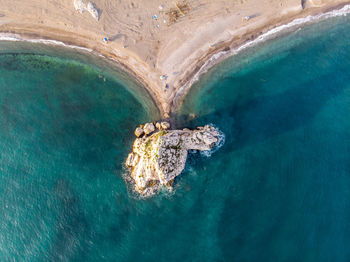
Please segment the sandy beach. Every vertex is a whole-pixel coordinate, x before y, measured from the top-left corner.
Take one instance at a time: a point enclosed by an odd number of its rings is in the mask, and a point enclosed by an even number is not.
[[[121,67],[133,74],[150,93],[161,111],[162,115],[166,118],[177,109],[188,90],[201,73],[221,59],[214,61],[210,60],[214,55],[222,53],[227,56],[235,53],[230,51],[235,50],[244,44],[257,38],[272,29],[297,19],[326,12],[335,9],[339,9],[350,2],[342,0],[223,0],[210,1],[206,0],[188,0],[189,11],[181,15],[175,23],[171,23],[168,11],[177,7],[174,1],[151,0],[147,1],[135,0],[97,0],[93,2],[99,12],[100,18],[96,20],[87,10],[82,13],[76,10],[73,0],[50,1],[40,0],[0,0],[2,8],[0,12],[0,32],[4,35],[25,39],[49,39],[61,41],[66,44],[79,46],[90,49],[111,59],[116,60]],[[109,38],[108,44],[103,41],[104,36]]]

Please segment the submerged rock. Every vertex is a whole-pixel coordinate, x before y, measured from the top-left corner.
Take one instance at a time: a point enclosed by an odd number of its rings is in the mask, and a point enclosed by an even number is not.
[[[208,125],[199,130],[161,130],[147,137],[137,138],[134,143],[132,153],[130,153],[126,161],[126,165],[131,169],[131,176],[135,182],[135,190],[142,195],[150,195],[156,192],[164,186],[170,189],[176,176],[180,175],[185,166],[188,150],[195,150],[204,151],[209,150],[215,146],[219,141],[219,131],[212,126]],[[147,125],[146,123],[144,131]]]

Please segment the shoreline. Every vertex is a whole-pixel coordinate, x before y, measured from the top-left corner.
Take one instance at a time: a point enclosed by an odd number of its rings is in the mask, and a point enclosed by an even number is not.
[[[149,95],[156,108],[159,112],[160,116],[164,116],[164,111],[162,110],[162,106],[159,102],[155,97],[155,93],[148,85],[144,78],[138,74],[133,70],[125,63],[123,63],[121,59],[119,59],[112,54],[103,52],[79,45],[75,45],[74,43],[66,43],[62,40],[54,39],[38,38],[43,36],[42,35],[36,34],[27,34],[2,32],[0,32],[0,41],[22,42],[35,43],[47,45],[55,47],[60,47],[79,50],[77,51],[88,53],[106,60],[112,63],[121,70],[128,74],[130,76],[135,78],[133,80],[137,82],[140,88],[144,88]]]
[[[241,42],[235,43],[233,40],[227,43],[223,43],[221,47],[214,51],[209,53],[203,60],[202,64],[197,71],[193,71],[191,75],[189,75],[187,80],[177,91],[172,101],[171,110],[172,113],[176,112],[181,106],[186,96],[194,84],[199,81],[200,77],[218,64],[236,55],[245,50],[270,40],[280,37],[281,35],[290,33],[305,26],[326,20],[331,18],[343,16],[350,14],[350,4],[346,3],[337,6],[324,12],[319,13],[301,18],[296,18],[288,22],[272,28],[262,29],[258,36],[252,40],[248,39]]]
[[[29,32],[24,29],[22,31],[19,27],[8,30],[4,30],[0,25],[0,41],[22,41],[34,43],[38,43],[75,49],[101,57],[110,61],[135,79],[150,95],[154,103],[160,112],[161,117],[168,118],[176,113],[193,84],[198,81],[201,75],[206,73],[212,67],[226,59],[233,56],[246,49],[294,30],[309,24],[318,22],[329,18],[346,15],[350,13],[350,0],[346,2],[326,5],[322,7],[313,8],[287,17],[282,17],[278,20],[271,20],[259,27],[254,27],[240,37],[234,31],[227,41],[218,40],[214,45],[207,45],[207,50],[200,56],[196,58],[194,63],[190,63],[189,68],[185,68],[179,76],[173,77],[170,81],[173,87],[169,90],[164,90],[162,81],[158,78],[160,74],[159,70],[154,70],[147,64],[136,56],[130,55],[129,57],[127,50],[113,49],[106,45],[99,45],[96,39],[89,39],[90,42],[82,37],[70,38],[70,32],[64,32],[58,31],[54,34],[48,30],[38,29],[39,32]]]

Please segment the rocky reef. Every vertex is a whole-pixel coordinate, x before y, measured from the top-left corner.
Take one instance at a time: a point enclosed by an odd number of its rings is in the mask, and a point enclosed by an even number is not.
[[[202,127],[198,127],[194,130],[185,129],[181,130],[169,130],[170,126],[169,122],[159,122],[154,125],[153,123],[148,123],[135,129],[135,134],[137,137],[134,142],[132,151],[128,156],[125,165],[131,169],[131,177],[135,183],[135,190],[143,196],[148,196],[153,194],[163,187],[165,187],[171,190],[174,180],[184,169],[187,157],[188,150],[193,150],[206,151],[212,149],[219,141],[220,132],[215,127],[208,125]]]

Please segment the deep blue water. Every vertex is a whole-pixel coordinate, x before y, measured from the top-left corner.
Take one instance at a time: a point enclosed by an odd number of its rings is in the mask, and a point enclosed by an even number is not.
[[[139,199],[125,182],[123,163],[133,142],[133,129],[140,123],[158,118],[148,97],[141,100],[145,93],[120,72],[115,74],[107,70],[108,65],[80,56],[71,61],[65,51],[35,50],[19,43],[6,44],[0,54],[0,261],[350,261],[350,25],[347,17],[319,23],[248,50],[220,64],[205,75],[191,90],[177,116],[178,127],[190,127],[211,123],[219,127],[226,135],[225,145],[209,157],[199,154],[190,154],[184,173],[177,180],[173,194],[163,193],[148,199]]]

